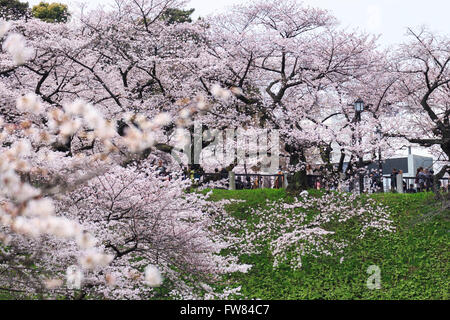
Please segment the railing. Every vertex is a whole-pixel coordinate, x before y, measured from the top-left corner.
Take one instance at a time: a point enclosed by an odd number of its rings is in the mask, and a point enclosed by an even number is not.
[[[430,191],[433,189],[434,179],[433,177],[428,177],[421,178],[418,183],[416,177],[406,177],[401,175],[397,175],[394,183],[391,176],[383,176],[386,182],[386,191],[393,190],[402,193],[411,193],[425,191]],[[449,192],[450,178],[439,178],[438,181],[438,188]]]
[[[226,188],[232,190],[239,189],[278,188],[286,188],[288,184],[288,173],[278,174],[246,174],[230,172],[219,172],[217,173],[205,173],[199,174],[195,180],[200,184],[217,181],[226,180]],[[398,174],[393,184],[391,176],[376,176],[372,177],[365,175],[363,180],[365,192],[378,192],[382,191],[386,192],[393,191],[401,193],[412,192],[428,191],[432,189],[432,182],[423,184],[423,185],[416,183],[416,177],[406,177]],[[327,176],[319,175],[307,175],[307,182],[308,188],[334,190],[338,190],[350,192],[359,192],[359,181],[357,175],[347,177],[344,184],[333,181]],[[439,187],[449,192],[450,184],[450,178],[441,178],[439,181]]]
[[[201,173],[193,180],[197,180],[199,184],[206,184],[211,182],[215,182],[227,179],[226,187],[231,190],[240,189],[247,189],[270,188],[287,188],[287,174],[240,174],[232,172],[227,172],[226,174],[218,172],[219,173]]]
[[[235,174],[230,172],[230,181],[234,178],[234,188],[239,190],[240,189],[247,189],[270,188],[287,188],[287,175],[283,174]],[[233,188],[233,184],[230,183],[230,189]]]

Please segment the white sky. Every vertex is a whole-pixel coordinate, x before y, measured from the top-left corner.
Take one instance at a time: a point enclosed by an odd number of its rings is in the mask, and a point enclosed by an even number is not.
[[[364,29],[368,32],[381,35],[380,44],[386,46],[401,42],[403,41],[405,32],[407,27],[418,27],[422,25],[427,25],[434,31],[445,33],[450,31],[450,0],[303,0],[304,4],[329,10],[341,23],[344,27]],[[241,3],[245,3],[246,0],[229,0],[218,2],[207,0],[191,0],[191,6],[196,9],[197,14],[204,15],[222,10],[230,5]]]
[[[340,22],[342,26],[351,29],[356,28],[381,36],[379,42],[382,47],[387,47],[404,41],[407,27],[417,28],[423,25],[429,26],[430,30],[448,34],[450,30],[450,0],[303,0],[304,4],[329,10]],[[246,0],[191,0],[185,8],[195,8],[194,17],[203,16],[220,12],[232,5],[246,2]],[[49,2],[58,2],[68,4],[71,11],[76,10],[78,2],[88,2],[91,8],[100,5],[114,4],[114,0],[91,0],[87,1],[73,0],[45,0]],[[417,148],[413,148],[413,153],[427,155],[427,153]],[[28,0],[30,6],[37,4],[42,0]],[[401,154],[408,154],[404,150]]]
[[[389,46],[403,41],[405,32],[407,27],[418,27],[422,25],[426,25],[432,30],[447,34],[450,30],[450,0],[302,0],[305,4],[321,8],[328,9],[341,23],[344,27],[364,29],[368,32],[382,35],[379,42],[383,46]],[[186,7],[189,8],[195,8],[194,17],[202,16],[223,11],[225,8],[234,4],[245,3],[247,0],[224,0],[220,1],[210,0],[191,0]],[[68,4],[73,11],[80,0],[45,0],[49,2],[59,2]],[[88,2],[90,7],[94,7],[100,4],[110,4],[115,2],[112,0],[89,0]],[[31,5],[35,5],[42,0],[28,0]]]

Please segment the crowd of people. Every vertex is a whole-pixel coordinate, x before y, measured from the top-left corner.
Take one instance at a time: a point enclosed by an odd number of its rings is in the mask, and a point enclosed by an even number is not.
[[[403,188],[404,192],[408,193],[425,192],[432,191],[434,184],[434,170],[422,167],[419,167],[414,178],[403,177],[402,180]],[[390,176],[391,184],[391,191],[396,193],[397,189],[397,177],[399,174],[403,174],[402,170],[398,170],[394,168]],[[448,185],[443,187],[440,180],[438,180],[438,184],[437,188],[440,189],[444,188],[444,191],[448,191]],[[414,180],[414,183],[411,183],[411,180]]]
[[[340,178],[346,182],[344,188],[342,182],[337,179],[333,179],[326,173],[326,169],[322,166],[314,168],[310,165],[306,165],[306,175],[308,188],[318,189],[347,191],[352,192],[358,185],[357,176],[353,176],[346,174],[341,174]],[[280,166],[277,173],[273,175],[245,174],[236,174],[235,185],[237,190],[247,189],[270,188],[278,189],[284,187],[285,178],[283,170]],[[414,178],[402,177],[403,188],[403,192],[409,193],[413,193],[433,190],[434,178],[434,173],[433,169],[419,167]],[[222,181],[226,181],[226,186],[228,189],[228,184],[229,172],[225,167],[220,169],[216,168],[213,173],[205,173],[201,167],[198,165],[183,169],[183,177],[191,179],[194,184],[198,185],[204,183]],[[372,170],[368,176],[368,183],[364,189],[366,193],[380,192],[384,191],[384,177],[381,170]],[[394,168],[390,175],[390,192],[397,192],[397,176],[403,172]],[[156,170],[160,176],[170,179],[170,175],[162,161],[159,161]],[[448,191],[449,185],[442,186],[440,181],[438,181],[438,187]],[[410,182],[414,179],[414,183]]]
[[[239,175],[236,177],[235,184],[237,190],[248,189],[268,188],[272,188],[277,189],[283,188],[284,184],[284,179],[285,179],[283,171],[279,168],[278,172],[274,175],[254,175],[250,176],[245,174],[245,179],[242,179],[243,177]]]
[[[277,173],[273,175],[258,174],[244,175],[236,174],[235,185],[237,190],[246,189],[271,188],[283,188],[284,182],[284,174],[280,166]],[[190,179],[194,185],[200,185],[209,183],[224,181],[224,186],[228,188],[229,184],[229,172],[225,167],[220,169],[216,168],[214,169],[214,173],[205,173],[202,167],[198,165],[194,165],[183,169],[182,176],[185,179]],[[171,179],[171,176],[162,161],[158,161],[156,168],[157,174],[165,179]]]
[[[351,192],[358,188],[359,183],[357,174],[351,174],[350,172],[342,173],[338,179],[333,179],[332,175],[328,174],[325,169],[321,166],[313,170],[311,166],[307,164],[306,168],[308,188],[345,191]],[[415,177],[402,177],[403,188],[403,192],[409,193],[424,192],[428,192],[433,190],[434,178],[434,171],[430,168],[418,167]],[[374,169],[364,177],[364,193],[384,192],[384,179],[387,177],[382,175],[382,169]],[[390,178],[390,192],[398,192],[397,183],[397,176],[404,171],[394,168],[388,178]],[[437,188],[445,192],[449,192],[449,187],[448,183],[444,185],[439,179]]]
[[[433,189],[434,179],[434,173],[433,169],[429,169],[421,167],[420,166],[417,170],[416,174],[415,183],[417,186],[417,192],[434,190]],[[407,193],[409,189],[412,193],[414,189],[412,183],[407,190]],[[438,189],[442,186],[438,185]],[[437,182],[440,184],[440,181]]]

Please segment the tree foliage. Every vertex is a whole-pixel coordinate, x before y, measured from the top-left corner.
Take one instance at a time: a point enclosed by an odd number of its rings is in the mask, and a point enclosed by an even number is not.
[[[191,15],[192,15],[195,9],[189,9],[187,10],[175,8],[167,8],[161,16],[161,19],[166,22],[170,24],[177,23],[184,23],[186,22],[191,23],[192,21]]]
[[[51,3],[41,2],[37,5],[33,6],[32,11],[31,10],[33,16],[46,22],[61,22],[65,23],[70,16],[67,5],[59,3]]]

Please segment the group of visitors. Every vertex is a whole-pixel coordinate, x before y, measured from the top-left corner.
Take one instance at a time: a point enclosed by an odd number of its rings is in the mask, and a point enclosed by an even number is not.
[[[427,191],[427,192],[432,190],[434,181],[433,176],[434,178],[434,173],[433,169],[429,169],[421,167],[419,167],[416,172],[414,183],[407,183],[404,178],[402,181],[404,192],[409,193],[413,193]],[[394,168],[391,174],[391,191],[394,192],[397,190],[397,175],[403,173],[402,170],[398,170]]]
[[[428,169],[421,167],[420,166],[417,170],[416,175],[415,182],[417,185],[417,192],[425,191],[429,191],[433,189],[433,185],[434,181],[433,176],[434,176],[434,172],[432,169]]]
[[[283,188],[285,176],[280,166],[276,175],[270,176],[254,174],[255,175],[237,175],[235,185],[237,190],[246,189],[271,188]],[[434,173],[433,169],[419,167],[417,170],[414,183],[407,183],[408,178],[402,178],[404,192],[409,193],[413,193],[433,190],[434,178],[433,180]],[[228,179],[229,174],[227,168],[215,169],[213,174],[204,174],[202,167],[198,165],[183,169],[183,177],[191,179],[194,184],[198,184],[204,182],[218,181]],[[335,185],[327,174],[326,170],[323,166],[313,169],[311,165],[307,165],[306,170],[308,187],[316,189],[339,190],[339,182]],[[373,170],[369,175],[369,183],[370,187],[366,187],[368,192],[378,192],[383,190],[383,174],[377,170]],[[390,175],[390,186],[391,192],[397,192],[397,176],[403,173],[402,170],[393,169]],[[171,176],[163,164],[163,161],[159,160],[156,169],[159,176],[170,180]],[[355,181],[349,177],[348,182],[348,191],[351,191]]]
[[[205,173],[203,169],[200,165],[192,165],[189,169],[187,168],[184,169],[185,175],[184,173],[185,178],[189,178],[195,186],[201,183],[205,183],[221,181],[221,180],[228,179],[228,172],[226,168],[219,169],[215,167],[214,173]]]
[[[235,180],[236,190],[248,189],[269,188],[280,189],[278,188],[283,188],[284,182],[284,174],[280,166],[272,183],[271,175],[258,175],[256,174],[251,176],[249,175],[245,175],[245,179],[243,181],[242,176],[238,175]]]
[[[215,181],[223,180],[224,179],[228,179],[229,174],[227,169],[225,168],[220,169],[220,170],[217,168],[215,168],[213,174],[209,174],[203,177],[204,182]],[[204,174],[203,172],[202,170],[202,174]]]
[[[198,165],[194,165],[189,167],[184,167],[182,173],[182,178],[185,179],[191,179],[193,183],[195,183],[199,181],[204,174],[203,169]],[[156,171],[157,175],[161,177],[165,180],[171,180],[175,174],[176,177],[177,173],[172,173],[168,171],[162,160],[159,160],[157,165],[156,167]],[[225,169],[226,175],[227,177],[228,175]]]
[[[339,178],[344,181],[346,187],[336,189],[333,183],[333,177],[326,173],[325,169],[322,166],[313,170],[311,166],[307,164],[306,169],[308,187],[316,189],[337,190],[344,189],[351,192],[358,186],[358,175],[353,175],[349,173],[344,174]],[[403,192],[410,193],[429,191],[433,190],[433,184],[434,170],[421,167],[416,170],[417,171],[414,183],[407,183],[408,179],[409,178],[403,177],[402,181],[403,185]],[[382,169],[373,169],[368,175],[369,179],[365,178],[364,187],[364,193],[383,192],[384,188]],[[402,175],[403,171],[393,167],[390,177],[390,188],[391,192],[398,192],[397,179],[398,175]],[[440,181],[438,187],[438,188],[442,187]]]
[[[337,183],[332,179],[328,179],[324,178],[326,177],[330,178],[325,167],[321,166],[318,167],[313,169],[312,165],[307,164],[306,167],[306,172],[307,184],[308,188],[320,189],[324,188],[326,189],[335,190],[337,187]]]
[[[252,184],[251,177],[246,175],[245,180],[244,182],[241,177],[242,176],[238,176],[236,179],[235,183],[236,187],[237,190],[248,189],[257,189],[259,186],[258,179],[254,179],[254,181]]]
[[[379,192],[383,190],[383,179],[382,172],[381,168],[380,170],[376,169],[378,170],[374,170],[369,174],[370,184],[370,190],[373,192]]]
[[[255,175],[245,175],[245,179],[241,176],[237,176],[235,181],[236,189],[257,189],[261,187],[264,188],[282,188],[284,183],[284,174],[280,166],[273,181],[270,176],[254,174]],[[190,179],[194,185],[199,185],[205,183],[216,182],[226,180],[225,186],[228,188],[229,171],[224,167],[220,169],[216,168],[214,169],[214,173],[205,173],[203,169],[200,165],[193,165],[188,167],[183,167],[182,177],[185,179]],[[159,160],[156,169],[157,174],[164,179],[170,180],[171,176],[168,171],[162,160]]]

